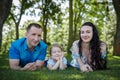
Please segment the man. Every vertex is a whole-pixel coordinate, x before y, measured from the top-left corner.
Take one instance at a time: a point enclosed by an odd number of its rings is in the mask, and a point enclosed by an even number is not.
[[[46,44],[41,40],[42,32],[42,28],[39,24],[35,23],[32,23],[28,25],[27,30],[25,35],[26,37],[20,39],[13,42],[11,45],[9,52],[9,58],[10,58],[9,60],[10,68],[16,70],[36,70],[41,68],[44,64],[44,60],[46,55],[47,45],[48,44]]]

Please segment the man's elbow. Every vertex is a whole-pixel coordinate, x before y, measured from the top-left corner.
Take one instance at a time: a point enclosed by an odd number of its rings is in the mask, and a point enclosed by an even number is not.
[[[36,64],[37,69],[41,69],[44,65],[44,60],[43,62],[37,63]]]

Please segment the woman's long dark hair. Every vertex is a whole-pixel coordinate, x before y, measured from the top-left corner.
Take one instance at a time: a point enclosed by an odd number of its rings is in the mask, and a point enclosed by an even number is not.
[[[100,49],[101,51],[100,44],[101,42],[98,35],[98,32],[95,25],[94,24],[90,22],[87,22],[82,25],[83,26],[88,26],[92,27],[93,33],[93,37],[90,42],[91,58],[91,67],[94,69],[103,69],[102,61],[101,58],[101,54]],[[79,53],[83,52],[82,51],[82,46],[81,45],[82,41],[81,36],[78,44],[79,46]],[[80,55],[82,55],[81,53]],[[80,32],[80,34],[81,34],[81,33]]]

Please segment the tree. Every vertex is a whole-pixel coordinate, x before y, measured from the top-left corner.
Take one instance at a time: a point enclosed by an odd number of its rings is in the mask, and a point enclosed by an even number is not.
[[[70,0],[69,3],[69,31],[68,44],[68,48],[67,51],[68,49],[68,53],[71,46],[72,46],[73,38],[73,0]]]
[[[116,32],[114,38],[114,50],[113,55],[120,56],[120,1],[118,0],[113,0],[113,4],[116,12],[116,21],[117,19]]]
[[[52,23],[49,21],[53,21],[55,23],[56,20],[59,20],[59,17],[58,17],[60,13],[61,15],[60,4],[59,5],[55,4],[57,3],[52,0],[42,0],[42,8],[39,4],[39,6],[42,11],[41,14],[42,12],[42,17],[40,21],[41,22],[42,22],[43,29],[44,35],[43,33],[43,38],[44,42],[47,42],[47,28],[49,24],[50,23]]]
[[[15,25],[16,33],[16,39],[19,39],[19,26],[22,16],[25,12],[27,10],[28,10],[31,6],[32,8],[35,3],[35,1],[33,0],[19,0],[19,5],[15,5],[13,4],[10,15],[10,19],[12,19]],[[29,12],[30,12],[30,11],[29,10]]]
[[[107,3],[107,1],[105,1],[101,2],[92,0],[93,1],[85,0],[70,0],[69,3],[69,33],[68,46],[68,50],[69,50],[71,46],[73,41],[77,39],[79,39],[79,29],[82,23],[87,22],[85,21],[90,21],[96,24],[97,25],[102,26],[100,25],[104,25],[105,21],[106,14],[105,14],[106,12],[105,11]],[[96,27],[99,28],[99,32],[101,31],[101,27]]]
[[[2,39],[2,33],[3,25],[9,14],[11,9],[12,1],[13,0],[0,0],[0,50],[1,52]]]

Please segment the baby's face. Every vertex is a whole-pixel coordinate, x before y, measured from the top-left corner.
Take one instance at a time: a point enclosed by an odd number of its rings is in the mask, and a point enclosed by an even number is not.
[[[51,56],[54,57],[58,57],[62,56],[62,52],[60,48],[58,47],[53,47],[51,51]]]

